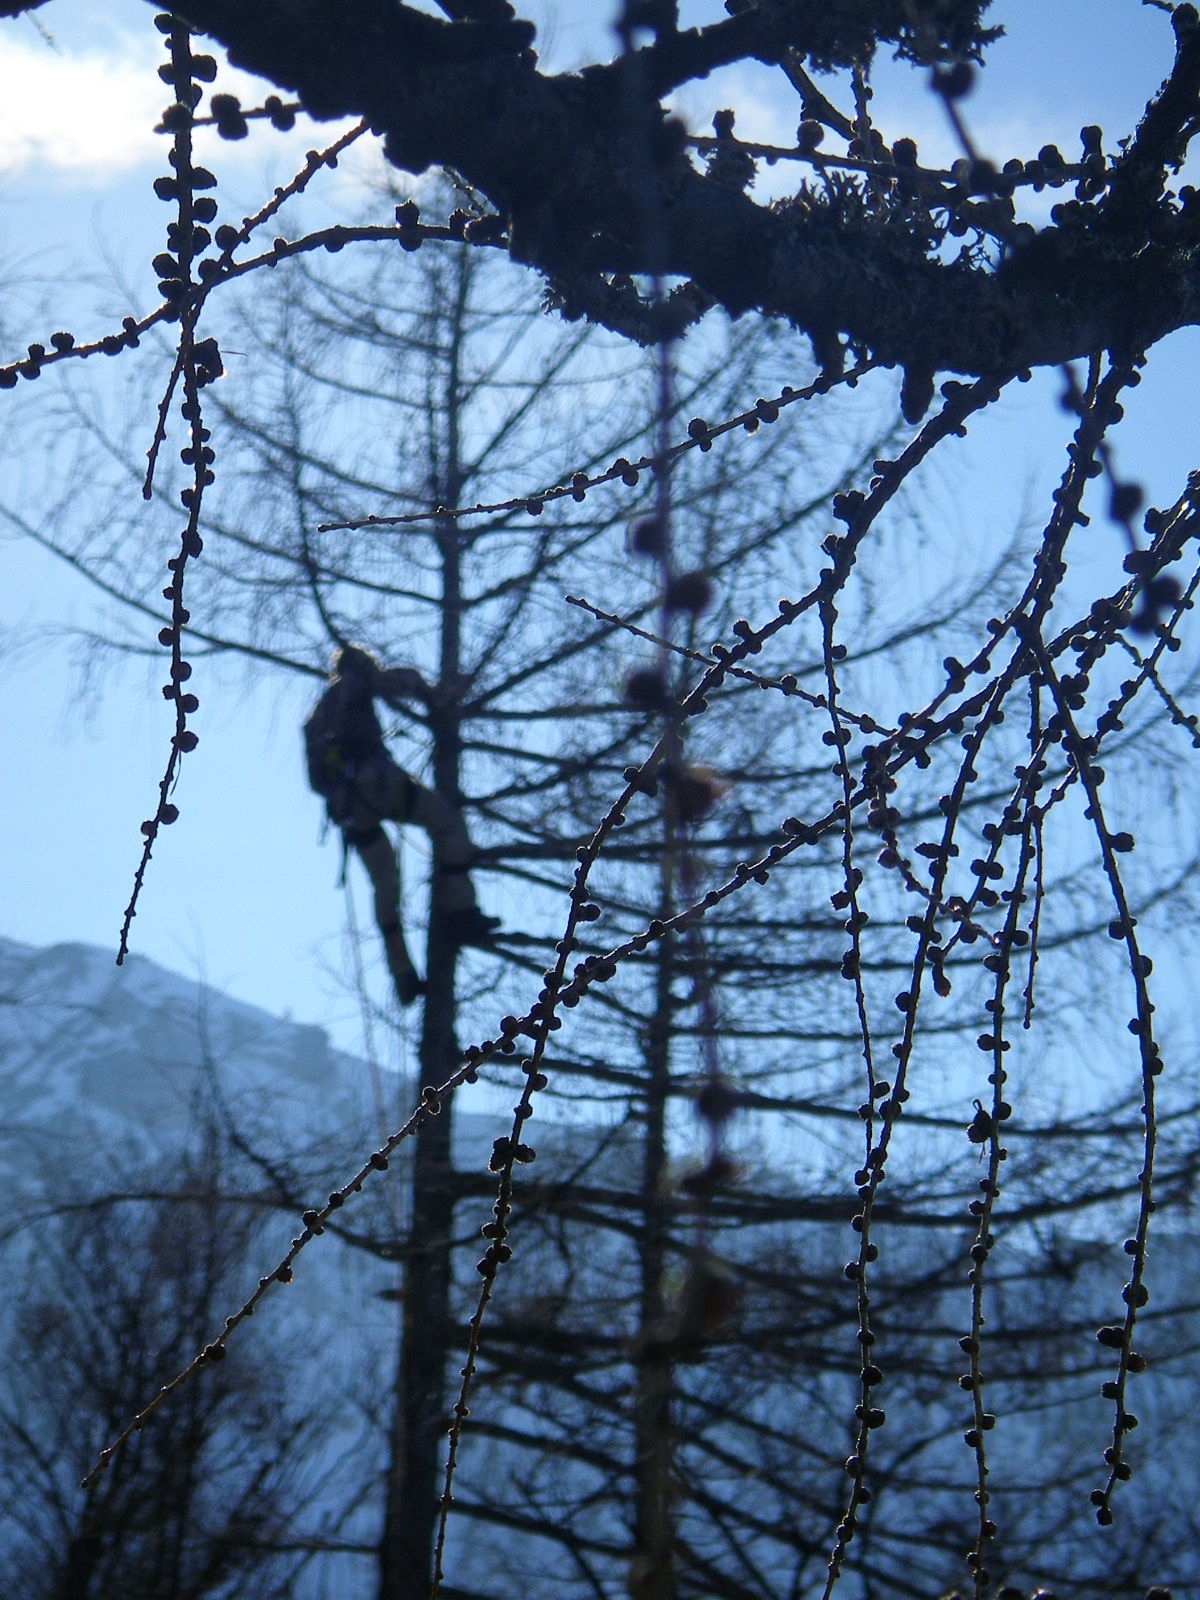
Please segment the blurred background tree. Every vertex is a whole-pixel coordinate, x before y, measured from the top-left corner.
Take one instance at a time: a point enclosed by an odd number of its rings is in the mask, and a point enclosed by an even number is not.
[[[3,1310],[7,1359],[0,1385],[0,1579],[6,1592],[43,1600],[162,1600],[167,1594],[207,1600],[237,1595],[262,1600],[289,1594],[308,1557],[298,1532],[321,1489],[310,1468],[312,1450],[331,1418],[328,1401],[289,1392],[287,1340],[281,1329],[263,1358],[220,1366],[173,1411],[168,1426],[139,1435],[115,1471],[79,1489],[96,1453],[170,1366],[183,1366],[207,1340],[244,1280],[245,1263],[262,1245],[253,1208],[236,1199],[214,1135],[194,1160],[172,1160],[164,1169],[121,1167],[118,1192],[108,1185],[66,1194],[60,1181],[44,1199],[42,1215],[5,1242],[6,1266],[20,1269],[20,1288]],[[22,1213],[16,1194],[10,1224]]]

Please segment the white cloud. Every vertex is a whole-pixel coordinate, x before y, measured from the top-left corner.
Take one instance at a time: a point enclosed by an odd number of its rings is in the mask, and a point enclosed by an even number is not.
[[[151,164],[164,171],[168,141],[153,131],[173,93],[157,76],[165,54],[161,37],[153,31],[114,27],[109,25],[80,40],[75,29],[57,29],[53,44],[35,35],[23,36],[0,26],[0,178],[21,178],[23,193],[42,176],[98,191],[116,187],[124,176]],[[197,130],[197,156],[218,173],[226,202],[235,192],[243,204],[256,210],[277,183],[284,183],[302,166],[308,147],[324,148],[351,125],[349,121],[313,124],[301,115],[292,131],[281,133],[264,119],[251,121],[249,138],[231,143],[222,141],[211,127]],[[349,152],[336,173],[324,173],[314,191],[347,216],[358,214],[365,193],[378,192],[387,170],[378,140],[366,139]],[[218,51],[219,74],[213,89],[238,95],[246,106],[257,105],[273,86],[229,66]]]
[[[96,178],[155,159],[162,145],[152,132],[169,94],[155,75],[160,53],[154,37],[121,36],[118,51],[63,53],[37,38],[26,39],[6,29],[0,38],[0,170],[9,173],[32,167],[50,168],[84,178]]]

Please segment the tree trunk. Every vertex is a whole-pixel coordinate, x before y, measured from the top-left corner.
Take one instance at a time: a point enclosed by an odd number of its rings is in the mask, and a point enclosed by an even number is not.
[[[672,1600],[674,1593],[671,1511],[671,1426],[672,1370],[663,1286],[670,1207],[666,1190],[666,1128],[673,1008],[671,987],[675,963],[675,938],[669,934],[658,943],[655,1004],[647,1033],[645,1133],[641,1191],[640,1318],[635,1405],[635,1550],[630,1587],[634,1600]],[[673,895],[674,824],[668,796],[659,916],[669,917]]]
[[[438,1115],[425,1119],[415,1137],[409,1246],[402,1305],[391,1459],[380,1564],[379,1600],[425,1600],[430,1591],[441,1491],[441,1442],[449,1427],[444,1362],[451,1343],[452,1224],[456,1185],[453,1161],[451,1096]],[[440,1085],[457,1067],[455,980],[458,949],[448,930],[443,877],[435,850],[431,885],[422,1035],[419,1055],[422,1085]],[[464,256],[460,264],[446,337],[445,389],[439,399],[445,421],[444,458],[429,462],[433,504],[458,505],[463,486],[459,457],[460,345],[471,272]],[[442,571],[440,683],[455,685],[461,672],[461,554],[456,523],[447,517],[439,523],[437,534]],[[461,719],[458,703],[446,695],[430,710],[434,789],[452,803],[460,805]]]
[[[445,1390],[445,1354],[450,1342],[451,1240],[454,1193],[451,1098],[438,1116],[425,1120],[416,1137],[412,1185],[411,1235],[401,1315],[392,1459],[380,1566],[379,1600],[425,1600],[429,1592],[440,1494],[439,1447],[448,1425]],[[454,1033],[454,984],[456,952],[447,940],[435,879],[428,943],[428,974],[420,1057],[423,1082],[433,1084],[443,1082],[456,1063],[457,1045]]]

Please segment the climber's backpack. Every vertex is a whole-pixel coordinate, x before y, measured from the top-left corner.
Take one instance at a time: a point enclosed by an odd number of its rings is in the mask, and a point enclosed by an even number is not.
[[[305,723],[303,729],[308,780],[314,792],[331,802],[344,790],[350,777],[349,764],[342,747],[342,708],[338,703],[340,698],[335,684],[320,700]]]

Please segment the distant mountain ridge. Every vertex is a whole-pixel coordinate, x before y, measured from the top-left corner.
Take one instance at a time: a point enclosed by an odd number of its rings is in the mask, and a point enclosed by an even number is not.
[[[332,1048],[322,1028],[289,1021],[228,997],[205,984],[180,977],[135,954],[117,969],[110,951],[72,942],[40,949],[0,937],[0,1169],[19,1169],[29,1161],[29,1144],[102,1133],[151,1153],[179,1143],[193,1114],[198,1085],[214,1070],[227,1097],[268,1096],[274,1118],[293,1135],[360,1119],[366,1070],[364,1064]]]

